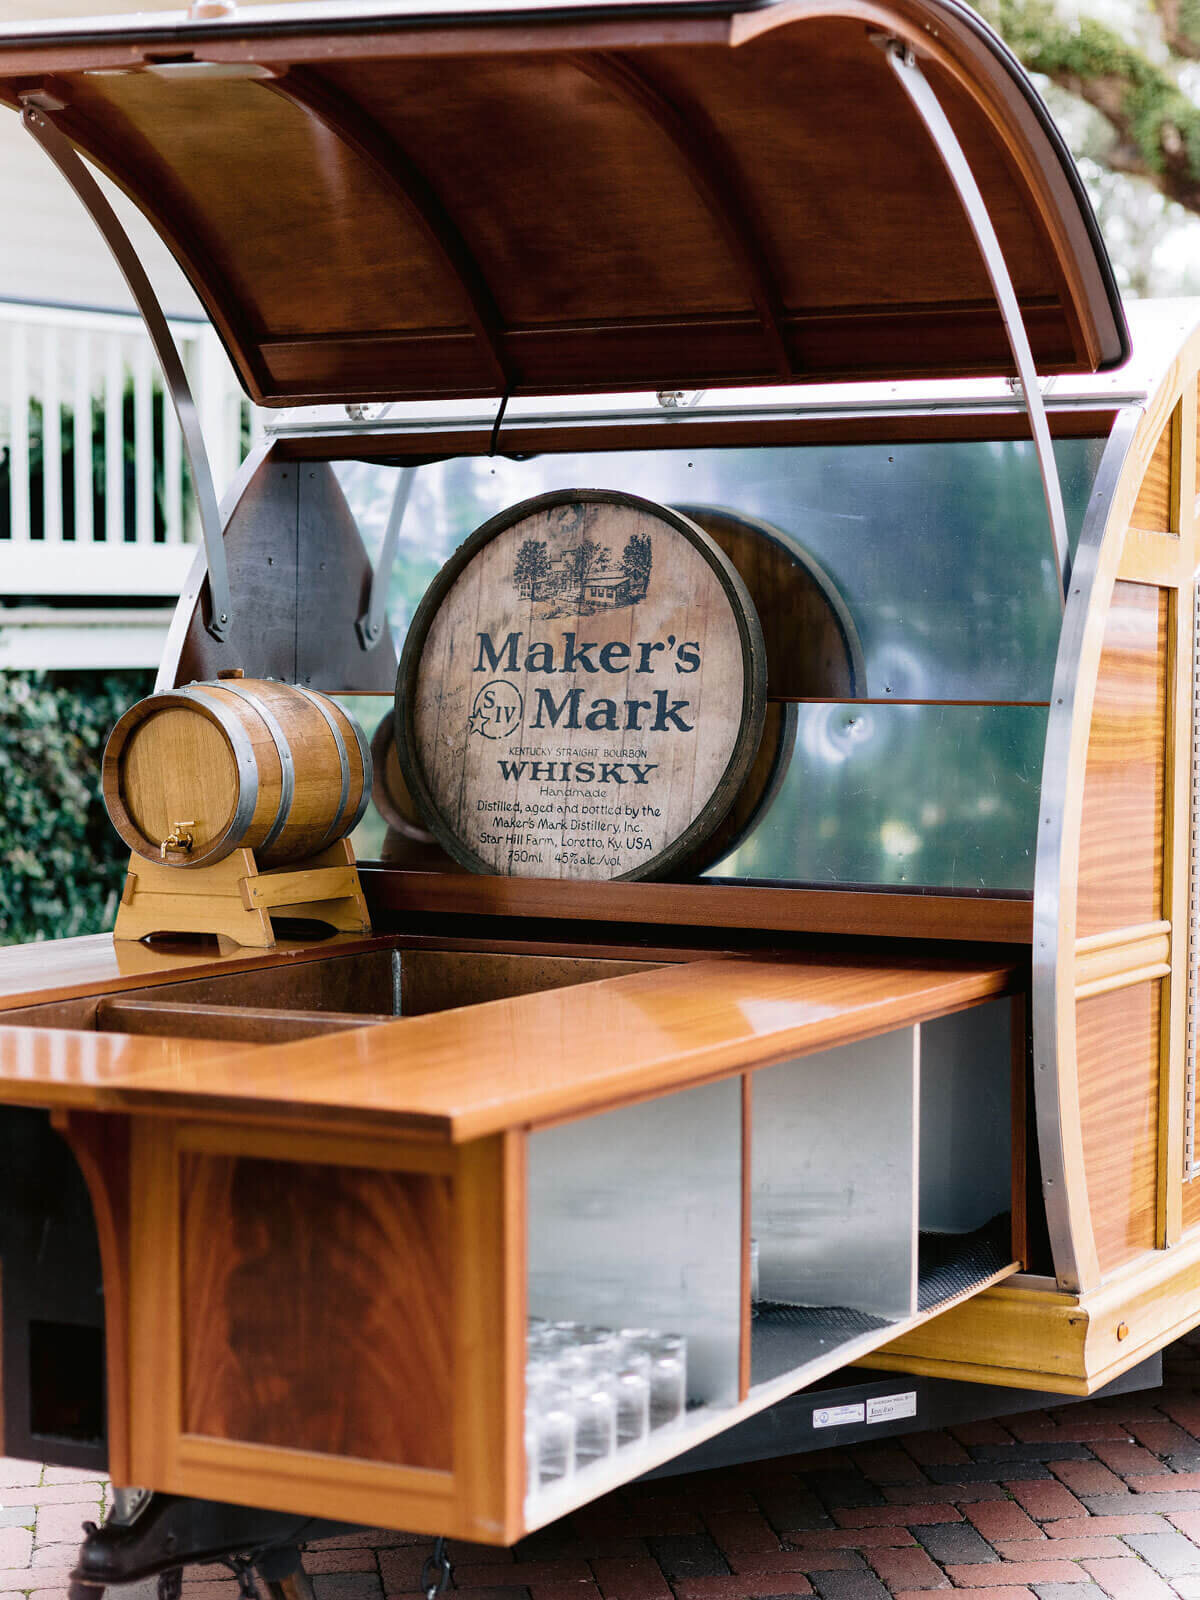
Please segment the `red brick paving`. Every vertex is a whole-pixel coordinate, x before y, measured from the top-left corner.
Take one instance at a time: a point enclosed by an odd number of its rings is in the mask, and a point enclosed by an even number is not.
[[[1076,1585],[1081,1600],[1200,1600],[1200,1335],[1168,1351],[1168,1383],[1163,1389],[860,1445],[625,1487],[509,1551],[452,1541],[456,1587],[466,1600],[774,1600],[818,1594],[832,1600],[932,1600],[950,1587],[970,1592],[971,1600],[1067,1600],[1058,1584]],[[89,1473],[0,1459],[0,1600],[63,1600],[82,1519],[100,1516],[107,1486]],[[318,1600],[422,1600],[417,1587],[430,1541],[407,1533],[363,1531],[310,1546],[306,1559]],[[184,1574],[184,1600],[238,1600],[237,1585],[223,1567],[191,1567]],[[153,1587],[136,1586],[124,1600],[153,1600]],[[1167,1571],[1195,1563],[1197,1570],[1165,1578],[1150,1562]]]
[[[1112,1600],[1174,1600],[1172,1588],[1146,1564],[1136,1559],[1132,1557],[1104,1560],[1087,1561],[1082,1565]]]
[[[943,1570],[931,1560],[924,1550],[916,1547],[872,1550],[868,1557],[869,1562],[883,1582],[894,1591],[925,1590],[950,1586],[950,1582]]]
[[[1086,1509],[1081,1502],[1061,1484],[1048,1480],[1023,1480],[1015,1479],[1005,1485],[1019,1504],[1037,1521],[1058,1520],[1086,1514]]]
[[[1000,1539],[1017,1540],[1041,1537],[1039,1526],[1016,1503],[1009,1501],[976,1503],[965,1508],[965,1514],[985,1539],[993,1542]]]
[[[1035,1560],[1002,1564],[1002,1575],[1014,1583],[1028,1586],[1033,1584],[1057,1582],[1086,1582],[1088,1576],[1077,1563],[1065,1561]],[[993,1566],[986,1564],[951,1565],[945,1569],[955,1586],[976,1588],[994,1583],[996,1576]]]

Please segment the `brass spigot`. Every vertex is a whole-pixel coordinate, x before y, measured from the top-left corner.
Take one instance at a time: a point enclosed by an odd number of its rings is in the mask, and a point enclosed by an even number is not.
[[[172,830],[162,841],[160,847],[160,857],[165,863],[169,851],[177,851],[190,852],[193,845],[192,833],[183,831],[195,827],[195,819],[172,823]]]

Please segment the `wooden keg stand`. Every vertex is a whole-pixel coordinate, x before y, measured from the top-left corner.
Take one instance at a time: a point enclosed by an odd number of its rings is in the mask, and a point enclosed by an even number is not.
[[[102,787],[110,818],[133,851],[113,932],[116,940],[139,940],[156,933],[213,934],[242,946],[272,948],[277,940],[271,913],[323,923],[337,931],[370,932],[369,914],[347,835],[357,822],[371,792],[371,755],[358,727],[335,702],[307,690],[252,680],[233,686],[242,672],[227,672],[216,683],[192,685],[138,702],[117,723],[104,754]],[[306,814],[293,801],[291,740],[312,760],[315,735],[328,740],[340,767],[340,804]],[[254,805],[242,804],[248,774],[253,778]],[[195,818],[220,815],[215,828]],[[280,829],[279,817],[294,817],[289,829]],[[235,794],[231,805],[221,791],[224,784]],[[240,712],[240,734],[229,715]]]

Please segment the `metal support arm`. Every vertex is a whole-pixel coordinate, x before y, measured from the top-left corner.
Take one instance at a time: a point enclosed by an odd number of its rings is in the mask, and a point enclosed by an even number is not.
[[[208,570],[211,612],[205,626],[219,642],[227,637],[233,614],[221,523],[211,470],[196,407],[183,364],[161,307],[129,237],[97,183],[71,143],[39,107],[26,100],[22,122],[66,180],[96,224],[110,250],[136,302],[159,361],[180,426],[191,478],[196,493]]]
[[[980,190],[957,137],[912,50],[899,39],[882,39],[891,68],[928,132],[959,197],[978,246],[997,301],[1019,377],[1036,451],[1049,520],[1060,603],[1065,603],[1065,589],[1069,578],[1070,554],[1060,482],[1036,368],[1016,293],[996,234]]]
[[[389,584],[398,545],[399,534],[412,489],[416,468],[401,468],[393,497],[381,551],[373,574],[367,610],[356,622],[360,645],[363,650],[369,650],[375,646],[383,635]]]

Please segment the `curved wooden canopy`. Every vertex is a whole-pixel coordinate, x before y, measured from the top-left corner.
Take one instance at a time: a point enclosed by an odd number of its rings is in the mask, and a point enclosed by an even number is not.
[[[132,195],[170,243],[221,333],[250,395],[264,403],[436,398],[1012,372],[1010,350],[977,246],[932,142],[890,71],[879,40],[897,37],[914,49],[970,160],[1003,248],[1041,371],[1094,371],[1125,359],[1128,339],[1107,257],[1074,168],[1036,93],[999,40],[957,0],[795,0],[741,9],[664,3],[388,15],[385,7],[342,3],[247,11],[220,22],[184,23],[176,17],[10,30],[0,38],[0,98],[15,107],[30,93],[80,149]]]

